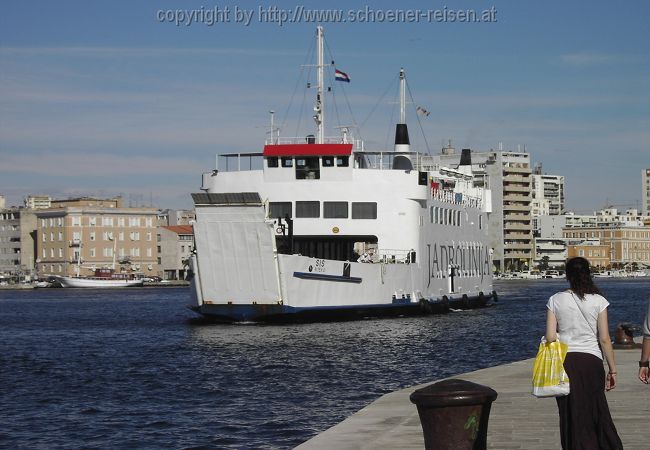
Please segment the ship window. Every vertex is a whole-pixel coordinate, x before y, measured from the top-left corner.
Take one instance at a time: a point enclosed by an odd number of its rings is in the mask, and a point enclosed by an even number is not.
[[[278,167],[278,157],[267,157],[267,167],[272,168]]]
[[[323,168],[324,167],[333,167],[334,165],[334,157],[332,156],[323,156],[322,161]]]
[[[291,157],[282,157],[281,160],[282,167],[287,168],[293,167],[293,158]]]
[[[482,229],[483,227],[483,216],[481,215],[479,215],[479,229]]]
[[[352,202],[352,219],[377,219],[377,202]]]
[[[349,156],[338,156],[336,159],[336,165],[339,167],[348,167],[349,165]]]
[[[296,159],[296,179],[320,179],[319,157],[300,157]]]
[[[434,207],[432,207],[434,206],[430,207],[430,222],[433,223],[434,223]]]
[[[320,201],[296,201],[296,218],[320,218]]]
[[[291,202],[269,202],[269,217],[274,218],[280,217],[283,218],[288,214],[289,217],[292,217],[292,206]]]
[[[323,214],[324,218],[348,218],[348,202],[323,202]]]

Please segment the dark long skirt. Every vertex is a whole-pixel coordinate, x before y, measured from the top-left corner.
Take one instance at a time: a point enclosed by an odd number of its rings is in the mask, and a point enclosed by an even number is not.
[[[563,450],[613,450],[624,449],[612,420],[605,395],[605,373],[602,360],[595,356],[588,353],[568,352],[564,364],[570,383],[570,395],[556,398],[559,410],[562,446]]]

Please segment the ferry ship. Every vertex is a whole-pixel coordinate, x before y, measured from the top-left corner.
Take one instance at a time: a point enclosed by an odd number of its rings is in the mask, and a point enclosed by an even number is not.
[[[218,155],[228,161],[228,169],[203,173],[201,192],[192,194],[197,218],[194,227],[195,249],[190,261],[193,311],[219,322],[328,320],[401,315],[419,315],[485,306],[497,296],[492,285],[492,251],[488,243],[488,215],[491,211],[490,191],[473,185],[470,150],[463,150],[460,167],[439,167],[429,155],[412,151],[406,121],[406,82],[404,70],[400,71],[400,120],[396,127],[394,148],[388,151],[366,151],[362,142],[352,138],[344,127],[336,138],[325,137],[325,94],[324,71],[331,66],[324,64],[323,28],[317,27],[317,83],[314,109],[315,134],[298,139],[271,135],[262,152]],[[260,160],[261,168],[253,168],[252,160]]]

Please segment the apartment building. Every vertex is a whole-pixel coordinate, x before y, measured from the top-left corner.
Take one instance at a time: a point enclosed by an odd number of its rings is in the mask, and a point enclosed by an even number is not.
[[[650,169],[644,169],[641,173],[641,199],[643,203],[641,208],[645,216],[650,216]]]
[[[536,211],[533,211],[533,215],[560,215],[565,213],[565,176],[542,174],[542,164],[537,164],[531,176],[531,189],[533,205],[539,207],[539,214],[535,214]]]
[[[50,209],[35,210],[37,221],[37,242],[36,259],[39,276],[54,275],[72,275],[91,276],[97,268],[113,268],[117,271],[137,273],[147,276],[154,276],[158,274],[156,247],[156,224],[157,210],[153,208],[135,207],[123,207],[121,198],[111,199],[78,198],[66,200],[52,200]]]
[[[158,262],[160,269],[162,278],[166,280],[182,280],[186,278],[188,267],[188,261],[193,249],[193,228],[191,225],[159,226],[157,239],[158,245]]]
[[[32,209],[46,209],[51,207],[52,199],[50,196],[42,195],[30,195],[25,198],[24,202],[25,208]]]
[[[493,261],[496,270],[501,271],[515,270],[532,266],[534,249],[532,236],[531,195],[531,167],[530,154],[523,152],[501,151],[471,152],[475,186],[485,186],[491,190],[492,213],[489,218],[489,230],[490,244],[494,250]],[[443,149],[441,154],[432,157],[432,164],[449,167],[456,167],[460,162],[460,155],[449,145]]]
[[[7,278],[14,278],[16,279],[31,275],[34,269],[35,261],[35,251],[36,217],[32,211],[21,208],[14,208],[0,208],[0,274]]]

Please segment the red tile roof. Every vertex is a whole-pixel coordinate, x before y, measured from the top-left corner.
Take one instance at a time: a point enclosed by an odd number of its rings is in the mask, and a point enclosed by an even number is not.
[[[161,227],[180,235],[183,234],[193,234],[193,227],[190,225],[179,225],[175,226],[165,226]]]

